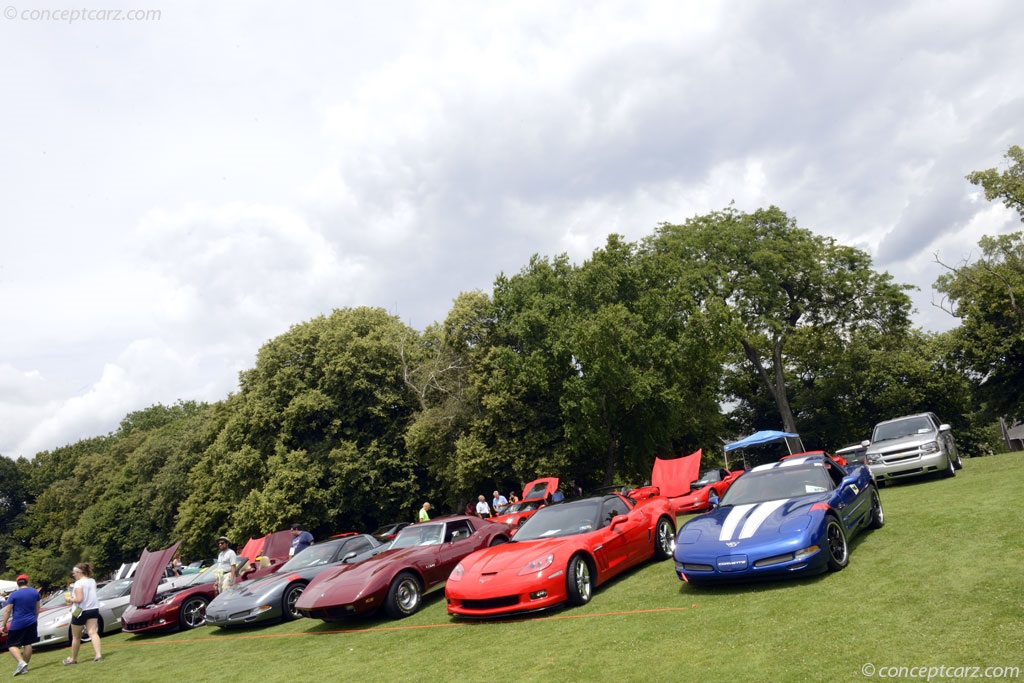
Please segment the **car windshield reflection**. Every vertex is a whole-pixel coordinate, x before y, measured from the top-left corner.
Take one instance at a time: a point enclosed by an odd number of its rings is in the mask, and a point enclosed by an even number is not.
[[[444,528],[443,524],[425,524],[407,527],[401,531],[392,543],[390,548],[400,548],[427,545],[441,544],[443,539],[444,532]]]
[[[591,531],[597,527],[601,509],[601,499],[594,499],[565,504],[554,505],[542,508],[527,520],[514,537],[515,542],[537,539],[572,535]]]
[[[751,471],[738,478],[726,492],[721,501],[721,507],[758,503],[768,501],[814,495],[831,489],[831,481],[824,467],[818,464],[807,466],[773,468],[761,471]]]

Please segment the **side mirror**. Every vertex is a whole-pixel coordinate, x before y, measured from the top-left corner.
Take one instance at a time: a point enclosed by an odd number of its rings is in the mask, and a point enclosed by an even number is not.
[[[610,526],[613,528],[618,525],[623,524],[628,522],[628,515],[617,515],[611,519]]]
[[[947,424],[941,424],[939,428],[939,432],[946,432],[951,431],[951,425]]]
[[[342,560],[343,563],[347,563],[352,559],[357,556],[358,553],[355,551],[351,551],[344,556]]]
[[[863,440],[860,444],[861,446],[866,448],[866,447],[870,446],[870,440]]]

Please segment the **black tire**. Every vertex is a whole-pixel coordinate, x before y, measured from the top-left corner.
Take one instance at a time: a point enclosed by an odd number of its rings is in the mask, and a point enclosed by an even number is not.
[[[955,477],[956,473],[956,468],[952,459],[947,455],[947,466],[941,473],[942,478],[950,478]]]
[[[661,561],[671,558],[674,552],[675,529],[670,519],[662,516],[656,525],[654,543],[654,560]]]
[[[840,571],[848,565],[849,559],[849,549],[845,531],[839,521],[831,515],[826,518],[825,539],[825,548],[828,559],[828,570],[833,571]]]
[[[956,457],[953,464],[956,470],[961,470],[963,466],[961,458],[958,451],[957,452]]]
[[[570,560],[567,566],[566,577],[566,586],[568,603],[573,606],[582,606],[589,602],[593,594],[594,582],[590,565],[586,558],[581,555],[574,555]]]
[[[416,576],[410,572],[402,572],[391,582],[385,601],[385,610],[389,617],[396,619],[408,617],[418,611],[422,603],[422,588]]]
[[[495,536],[488,545],[492,547],[503,544],[508,542],[508,539],[503,536]]]
[[[884,526],[885,520],[884,511],[880,500],[880,496],[876,488],[872,488],[871,493],[871,506],[869,527],[873,529],[880,529]]]
[[[305,588],[306,582],[298,581],[289,585],[285,590],[282,597],[282,621],[288,621],[296,619],[302,616],[295,608],[295,604]]]
[[[201,596],[193,596],[186,599],[182,605],[179,614],[179,625],[181,630],[188,630],[205,625],[205,610],[208,603],[207,599]]]

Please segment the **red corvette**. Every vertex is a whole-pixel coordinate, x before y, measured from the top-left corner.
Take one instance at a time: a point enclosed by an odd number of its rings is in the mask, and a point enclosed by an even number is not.
[[[674,511],[679,514],[704,511],[712,508],[709,499],[712,490],[720,498],[739,475],[743,474],[744,470],[731,471],[727,469],[721,468],[702,471],[700,478],[692,482],[690,493],[674,499]]]
[[[121,616],[122,630],[127,633],[138,633],[171,630],[188,630],[205,624],[205,608],[216,595],[215,572],[212,568],[203,569],[200,573],[183,575],[159,584],[162,572],[178,547],[177,543],[167,549],[151,553],[144,550],[136,571],[130,594],[130,604]],[[239,558],[240,564],[245,564],[245,558]]]
[[[671,557],[674,549],[675,518],[668,500],[660,495],[637,499],[619,494],[577,499],[541,509],[522,526],[510,543],[476,552],[461,561],[449,577],[445,588],[448,614],[469,617],[491,617],[546,609],[560,604],[583,605],[591,599],[594,588],[616,575],[652,557],[660,561]]]
[[[411,615],[421,607],[423,593],[442,586],[456,564],[469,554],[479,549],[508,542],[508,527],[475,517],[453,516],[404,527],[387,549],[361,561],[319,573],[308,585],[295,604],[295,609],[304,616],[329,621],[374,612],[382,608],[390,618],[401,618]]]
[[[558,489],[559,478],[542,478],[530,482],[525,486],[522,499],[516,503],[509,504],[501,515],[490,518],[490,521],[505,524],[511,529],[515,529],[520,526],[541,507],[551,502],[551,498]]]

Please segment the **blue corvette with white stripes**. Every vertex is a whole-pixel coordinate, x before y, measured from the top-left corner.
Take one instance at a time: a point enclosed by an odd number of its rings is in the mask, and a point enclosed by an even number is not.
[[[846,469],[824,454],[786,458],[779,462],[757,467],[741,475],[727,491],[717,509],[692,519],[681,527],[676,539],[675,568],[679,578],[694,585],[701,585],[837,571],[845,567],[849,559],[848,539],[865,527],[882,528],[884,516],[877,488],[867,467],[855,464]]]

